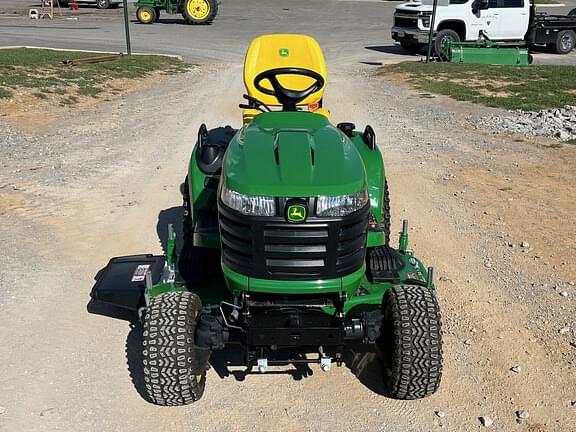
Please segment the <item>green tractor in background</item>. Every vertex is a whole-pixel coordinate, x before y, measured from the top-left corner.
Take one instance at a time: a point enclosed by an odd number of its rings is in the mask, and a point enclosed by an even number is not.
[[[408,247],[408,228],[405,220],[397,249],[390,245],[390,216],[389,195],[382,157],[371,126],[359,132],[352,123],[331,124],[322,100],[327,70],[319,44],[308,35],[260,35],[249,46],[244,67],[247,104],[242,104],[244,125],[239,130],[228,126],[211,129],[201,125],[182,189],[184,203],[183,248],[177,260],[175,234],[170,224],[165,256],[144,255],[114,258],[99,275],[92,292],[93,299],[137,311],[143,323],[144,380],[150,400],[159,405],[185,405],[202,398],[211,354],[232,344],[241,344],[246,371],[267,372],[271,366],[317,363],[323,372],[346,361],[347,344],[364,344],[366,350],[376,350],[382,362],[383,383],[388,396],[399,399],[416,399],[433,394],[440,384],[442,361],[441,324],[433,279],[433,269],[424,267]]]
[[[150,24],[158,21],[162,10],[170,14],[181,14],[187,23],[196,25],[205,24],[211,24],[215,18],[218,12],[219,0],[137,0],[136,5],[137,9],[136,14],[138,21],[143,24]]]

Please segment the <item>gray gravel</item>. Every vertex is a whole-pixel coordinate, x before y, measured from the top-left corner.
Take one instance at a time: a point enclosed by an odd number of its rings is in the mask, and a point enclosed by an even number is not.
[[[481,118],[476,123],[477,127],[487,128],[506,133],[517,133],[532,137],[536,136],[557,139],[561,141],[568,141],[576,138],[576,107],[567,105],[563,108],[542,110],[537,112],[525,111],[519,110],[511,111],[506,115],[493,115]]]

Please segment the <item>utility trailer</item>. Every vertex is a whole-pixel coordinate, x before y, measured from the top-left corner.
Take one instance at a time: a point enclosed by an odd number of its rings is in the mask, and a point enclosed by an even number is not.
[[[558,54],[567,54],[575,48],[576,44],[576,16],[550,15],[544,13],[540,13],[535,15],[527,36],[527,42],[531,45],[544,45]]]

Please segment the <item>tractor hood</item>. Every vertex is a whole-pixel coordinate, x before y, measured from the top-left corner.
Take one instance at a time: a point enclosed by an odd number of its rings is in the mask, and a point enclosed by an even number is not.
[[[366,187],[366,177],[362,160],[353,143],[338,129],[330,124],[323,115],[305,112],[273,112],[258,114],[250,124],[241,129],[231,141],[226,154],[223,166],[223,179],[227,187],[242,194],[287,197],[303,197],[325,195],[343,195],[357,192]]]

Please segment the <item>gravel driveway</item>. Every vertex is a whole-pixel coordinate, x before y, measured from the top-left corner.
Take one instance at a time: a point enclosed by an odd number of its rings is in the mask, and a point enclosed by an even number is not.
[[[215,356],[203,401],[191,406],[172,409],[153,406],[142,397],[141,332],[126,322],[88,313],[86,309],[95,274],[114,256],[147,252],[161,253],[166,224],[179,221],[181,200],[179,190],[199,125],[239,125],[242,88],[239,42],[222,47],[219,62],[208,61],[189,73],[150,84],[146,89],[68,115],[27,134],[0,115],[0,241],[4,248],[0,258],[0,365],[0,431],[374,431],[399,432],[484,430],[483,422],[498,431],[572,432],[576,415],[576,234],[575,147],[473,128],[473,122],[491,110],[441,97],[424,96],[377,77],[374,66],[358,63],[366,51],[369,59],[378,58],[378,52],[365,50],[366,39],[354,39],[345,52],[335,43],[329,46],[329,80],[326,101],[334,122],[353,121],[360,127],[372,123],[384,154],[391,191],[393,232],[400,231],[401,219],[409,218],[411,242],[416,254],[435,268],[445,328],[445,364],[443,384],[436,396],[408,403],[384,398],[373,355],[350,352],[346,366],[324,374],[315,366],[308,370],[277,369],[278,374],[238,376],[239,368],[225,365],[226,357]]]

